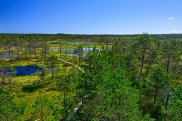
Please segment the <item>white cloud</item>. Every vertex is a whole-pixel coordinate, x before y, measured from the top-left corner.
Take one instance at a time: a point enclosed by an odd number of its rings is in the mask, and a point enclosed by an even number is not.
[[[177,29],[179,30],[172,30],[172,33],[182,33],[182,29]]]
[[[174,20],[176,18],[172,17],[167,18],[170,20]]]

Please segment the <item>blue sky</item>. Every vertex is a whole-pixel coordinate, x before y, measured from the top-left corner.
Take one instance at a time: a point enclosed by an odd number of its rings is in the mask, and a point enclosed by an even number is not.
[[[182,33],[182,0],[0,0],[0,33],[61,33],[84,34],[137,34],[145,32],[152,34],[157,33]]]

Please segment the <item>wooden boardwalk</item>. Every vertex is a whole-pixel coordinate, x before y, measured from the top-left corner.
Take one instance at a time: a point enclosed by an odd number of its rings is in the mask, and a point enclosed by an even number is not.
[[[85,73],[85,71],[81,69],[81,68],[74,64],[65,60],[61,59],[58,59],[63,62],[71,65],[78,69],[80,72]]]
[[[84,98],[83,99],[83,100],[80,101],[74,109],[73,107],[73,112],[67,117],[65,121],[71,121],[74,116],[82,106],[83,105]],[[85,71],[78,66],[72,63],[62,59],[58,59],[63,62],[71,65],[78,69],[79,71],[85,74]],[[84,97],[88,97],[86,95]]]

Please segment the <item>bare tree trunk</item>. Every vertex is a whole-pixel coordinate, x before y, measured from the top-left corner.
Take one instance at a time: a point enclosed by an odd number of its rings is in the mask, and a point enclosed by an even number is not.
[[[167,111],[169,103],[169,98],[170,94],[168,93],[167,92],[166,101],[165,108]]]
[[[167,60],[166,71],[167,72],[169,72],[170,62],[171,56],[169,55]]]

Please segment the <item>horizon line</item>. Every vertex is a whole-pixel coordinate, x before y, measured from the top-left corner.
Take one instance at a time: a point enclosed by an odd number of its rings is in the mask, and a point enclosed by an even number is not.
[[[147,32],[139,33],[135,33],[129,34],[131,33],[125,34],[107,34],[109,33],[101,34],[93,34],[79,33],[16,33],[12,32],[14,33],[0,33],[1,34],[20,34],[18,35],[23,34],[21,35],[26,34],[35,34],[36,35],[40,34],[44,35],[42,34],[53,35],[57,35],[61,34],[70,35],[140,35],[146,33],[152,35],[163,35],[170,34],[174,34],[179,35],[177,34],[182,34],[182,33],[153,33],[151,34]]]

